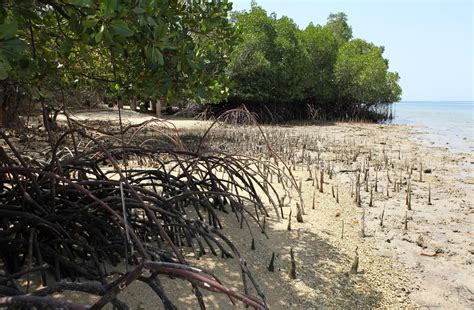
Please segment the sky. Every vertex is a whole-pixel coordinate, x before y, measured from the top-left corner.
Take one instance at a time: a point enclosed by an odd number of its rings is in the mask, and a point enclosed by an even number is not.
[[[403,92],[402,101],[474,101],[474,62],[474,49],[473,0],[257,0],[257,4],[263,7],[268,13],[275,12],[278,17],[285,15],[293,19],[302,30],[311,22],[315,24],[324,24],[329,14],[342,11],[348,15],[348,21],[353,30],[353,36],[364,39],[378,45],[386,46],[384,56],[389,59],[390,70],[400,73],[400,82]],[[232,0],[234,10],[250,10],[250,0]]]

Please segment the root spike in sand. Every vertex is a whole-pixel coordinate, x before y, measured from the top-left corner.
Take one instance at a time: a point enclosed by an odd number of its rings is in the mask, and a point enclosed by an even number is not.
[[[344,222],[342,219],[341,224],[341,237],[339,238],[344,239]]]
[[[356,247],[354,252],[355,252],[354,260],[353,261],[349,274],[356,274],[358,273],[359,263],[358,247]]]
[[[384,226],[384,219],[385,209],[385,205],[384,207],[381,214],[379,226],[382,227]]]
[[[362,212],[361,220],[361,224],[360,235],[363,239],[364,238],[366,237],[365,226],[365,207]]]
[[[302,209],[301,208],[299,204],[297,203],[296,202],[297,212],[296,218],[298,223],[303,223]]]
[[[272,252],[272,254],[270,262],[268,267],[267,268],[269,272],[274,272],[275,268],[274,266],[275,256],[275,252]]]
[[[288,274],[291,279],[295,279],[297,278],[296,271],[296,262],[295,260],[293,248],[290,248],[290,268],[289,266]]]
[[[428,191],[428,205],[432,205],[431,198],[431,184],[429,184]]]
[[[287,231],[291,231],[291,221],[292,215],[292,211],[290,208],[290,211],[288,219]]]
[[[319,189],[320,193],[323,193],[324,191],[323,192],[324,176],[324,171],[322,168],[320,171],[320,182]]]

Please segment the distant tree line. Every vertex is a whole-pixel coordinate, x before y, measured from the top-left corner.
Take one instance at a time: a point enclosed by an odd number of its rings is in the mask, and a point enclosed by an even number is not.
[[[325,25],[309,24],[304,30],[300,30],[292,20],[285,16],[279,18],[273,13],[269,15],[263,8],[253,3],[250,11],[237,12],[233,14],[232,19],[241,35],[241,39],[231,55],[231,59],[226,71],[231,83],[230,93],[227,101],[219,105],[215,110],[226,109],[244,104],[252,111],[256,112],[262,121],[279,121],[291,119],[366,119],[379,120],[390,116],[388,103],[400,101],[401,89],[398,83],[399,77],[397,73],[388,71],[388,60],[383,57],[384,48],[352,36],[352,30],[347,21],[347,15],[343,13],[330,14]]]

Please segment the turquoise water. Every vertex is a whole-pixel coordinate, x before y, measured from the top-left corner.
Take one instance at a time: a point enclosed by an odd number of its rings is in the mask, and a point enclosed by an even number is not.
[[[454,152],[474,152],[474,102],[470,101],[434,102],[424,102],[418,101],[414,102],[405,101],[394,104],[395,117],[393,121],[394,124],[402,124],[415,125],[423,133],[427,140],[438,146],[444,146]]]

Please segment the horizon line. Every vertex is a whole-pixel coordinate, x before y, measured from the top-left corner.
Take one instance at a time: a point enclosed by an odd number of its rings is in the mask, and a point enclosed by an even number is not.
[[[401,100],[399,101],[393,103],[402,102],[474,102],[474,100]]]

